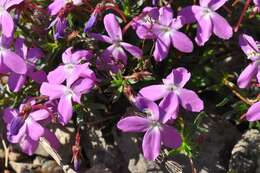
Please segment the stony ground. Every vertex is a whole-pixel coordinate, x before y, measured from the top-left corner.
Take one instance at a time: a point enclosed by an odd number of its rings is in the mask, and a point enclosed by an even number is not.
[[[115,127],[111,127],[112,130],[108,132],[101,126],[89,126],[84,131],[82,137],[82,166],[80,172],[89,173],[97,173],[110,172],[119,173],[130,172],[134,173],[157,172],[179,172],[189,173],[192,172],[189,159],[182,154],[170,159],[169,163],[149,162],[144,159],[140,151],[141,141],[140,134],[127,134],[119,132]],[[193,159],[195,167],[199,173],[223,173],[227,172],[248,173],[260,172],[260,134],[258,130],[249,130],[245,132],[238,131],[237,127],[223,119],[219,115],[211,114],[203,120],[202,125],[207,131],[203,136],[203,140],[199,148],[199,154]],[[17,146],[9,145],[9,168],[12,172],[23,173],[27,172],[44,173],[63,172],[45,151],[40,146],[35,155],[30,157],[22,154]],[[59,152],[66,163],[71,163],[71,148],[73,144],[75,133],[75,129],[71,126],[67,126],[65,130],[64,127],[52,127],[63,145],[60,149]],[[3,146],[0,145],[1,168],[3,168],[4,160],[4,153]],[[202,134],[193,134],[197,136]]]

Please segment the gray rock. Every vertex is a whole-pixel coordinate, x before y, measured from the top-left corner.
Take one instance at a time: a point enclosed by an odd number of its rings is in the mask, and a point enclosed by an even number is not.
[[[258,130],[252,129],[253,130],[249,130],[242,135],[242,137],[234,147],[232,151],[232,155],[229,164],[229,171],[233,171],[237,173],[259,173],[260,171],[260,133]]]

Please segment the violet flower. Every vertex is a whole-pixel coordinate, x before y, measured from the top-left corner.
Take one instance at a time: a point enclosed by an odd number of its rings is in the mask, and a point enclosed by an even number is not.
[[[0,23],[3,35],[7,37],[11,37],[14,29],[14,22],[10,14],[7,10],[14,6],[15,5],[17,5],[23,2],[23,0],[1,0],[0,3],[0,19],[1,17]]]
[[[139,92],[142,96],[152,101],[155,101],[161,99],[163,100],[160,103],[160,107],[163,107],[169,117],[169,118],[176,119],[179,108],[179,104],[181,104],[183,108],[189,111],[196,112],[200,112],[204,107],[203,101],[202,101],[194,91],[183,88],[190,78],[191,74],[184,68],[182,67],[178,67],[180,68],[173,69],[171,73],[164,79],[162,80],[164,84],[153,85],[146,87],[142,88]]]
[[[10,38],[7,38],[3,36],[0,39],[0,72],[2,73],[6,73],[11,71],[16,73],[19,74],[25,74],[27,71],[27,67],[25,62],[20,56],[13,52],[10,48]],[[20,68],[17,68],[18,67]]]
[[[55,28],[54,39],[57,40],[63,38],[65,34],[65,31],[68,25],[67,19],[64,17],[60,17],[58,16],[55,18],[56,19],[52,21],[48,28],[49,29],[54,26],[55,26]]]
[[[28,48],[25,44],[23,39],[19,38],[18,38],[15,43],[15,50],[18,55],[23,58],[27,66],[27,72],[24,74],[19,74],[12,72],[11,73],[9,77],[8,84],[10,88],[13,92],[17,92],[22,88],[25,83],[27,78],[30,78],[36,82],[40,84],[47,79],[45,72],[42,70],[36,70],[35,68],[35,64],[39,58],[41,58],[43,55],[42,51],[40,49],[36,48]]]
[[[117,127],[121,130],[125,132],[145,132],[142,145],[144,157],[149,160],[155,160],[160,153],[161,144],[167,147],[174,148],[178,148],[181,144],[181,137],[178,133],[176,129],[171,126],[166,124],[168,118],[164,116],[164,111],[162,110],[153,102],[143,98],[139,98],[137,102],[139,106],[143,111],[147,113],[147,117],[142,117],[134,115],[122,119],[117,123]]]
[[[78,79],[83,76],[91,78],[92,80],[96,80],[95,75],[93,71],[88,68],[89,64],[87,63],[81,64],[82,61],[89,61],[90,59],[93,55],[91,51],[87,50],[82,50],[76,51],[72,54],[72,47],[70,47],[63,53],[62,57],[63,65],[58,66],[58,67],[49,73],[47,77],[50,83],[59,84],[63,83],[66,79],[68,85],[70,85],[76,81]]]
[[[249,121],[255,121],[260,120],[260,101],[259,101],[255,103],[248,109],[248,110],[246,114],[246,119]]]
[[[254,0],[253,3],[254,1],[256,11],[260,12],[260,0]]]
[[[82,0],[53,0],[55,1],[51,3],[48,7],[49,10],[52,16],[57,15],[61,9],[65,8],[66,6],[66,4],[71,3],[76,6],[82,5],[83,4]]]
[[[243,51],[247,56],[247,58],[251,60],[252,61],[242,72],[239,77],[237,82],[239,87],[241,88],[245,88],[249,86],[251,81],[254,77],[256,77],[258,81],[259,84],[260,82],[260,51],[257,45],[257,42],[250,36],[245,34],[241,34],[239,38],[239,42],[240,46]]]
[[[228,39],[232,37],[233,33],[232,28],[226,20],[222,16],[215,12],[217,10],[226,3],[227,0],[200,0],[200,6],[196,5],[194,5],[183,8],[179,14],[181,17],[183,24],[192,23],[196,21],[197,21],[197,34],[195,39],[196,43],[200,46],[203,46],[209,39],[212,34],[212,32],[217,36],[222,39]]]
[[[134,18],[132,26],[135,31],[136,29],[136,32],[137,36],[141,39],[156,39],[156,37],[154,33],[152,32],[152,28],[154,24],[158,21],[159,15],[159,9],[156,7],[145,7],[140,15]]]
[[[62,124],[67,124],[71,118],[73,113],[72,101],[79,103],[80,103],[81,95],[89,92],[94,85],[94,81],[93,80],[89,78],[84,78],[86,79],[80,79],[75,82],[71,85],[67,85],[67,86],[60,84],[49,83],[45,82],[41,85],[40,92],[42,95],[49,96],[49,100],[54,100],[59,99],[58,108],[58,112],[60,115],[59,119]]]
[[[98,13],[97,14],[97,10],[94,10],[90,17],[86,23],[84,28],[84,32],[87,33],[89,32],[96,22]]]
[[[26,154],[31,155],[34,153],[38,146],[40,137],[43,137],[47,139],[52,147],[56,149],[58,149],[59,145],[59,142],[55,135],[41,125],[40,122],[47,119],[49,117],[49,113],[47,110],[41,109],[31,112],[27,115],[23,115],[22,117],[21,113],[17,110],[15,109],[5,108],[3,117],[4,121],[7,125],[7,138],[9,142],[19,144],[23,152],[28,153]],[[24,105],[23,104],[20,108],[20,112],[22,108]]]
[[[153,55],[156,61],[161,61],[166,58],[167,55],[171,45],[181,52],[189,53],[193,51],[193,44],[191,40],[184,34],[182,32],[178,31],[182,26],[181,22],[179,18],[173,18],[173,13],[171,8],[169,7],[161,7],[159,10],[159,15],[158,22],[153,25],[152,29],[153,33],[155,33],[157,40],[156,38],[155,49]]]
[[[105,51],[106,51],[112,55],[117,61],[120,60],[125,64],[127,64],[127,56],[124,50],[124,49],[132,55],[137,58],[141,58],[142,56],[142,50],[139,48],[135,46],[128,43],[122,41],[122,32],[118,22],[115,15],[111,13],[109,14],[107,14],[104,18],[104,25],[107,32],[109,36],[93,33],[89,34],[96,39],[107,43],[112,44],[112,45],[108,47]]]

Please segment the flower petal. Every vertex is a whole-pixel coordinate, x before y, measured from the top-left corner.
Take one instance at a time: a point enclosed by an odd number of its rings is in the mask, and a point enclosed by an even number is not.
[[[1,12],[0,15],[0,20],[2,31],[3,34],[7,37],[11,37],[13,32],[14,27],[14,23],[12,18],[10,14],[6,11],[5,10]]]
[[[104,25],[107,32],[110,37],[114,40],[121,41],[122,39],[122,32],[118,22],[115,15],[111,13],[107,14],[104,18]]]
[[[142,96],[152,101],[155,101],[160,99],[164,97],[168,92],[164,86],[165,85],[153,85],[149,86],[142,88],[139,92]]]
[[[189,80],[191,76],[190,72],[185,68],[183,67],[178,67],[180,68],[173,69],[171,73],[165,78],[167,79],[163,79],[164,84],[169,85],[173,84],[174,85],[178,87],[184,87]]]
[[[54,148],[56,150],[60,147],[60,143],[56,136],[54,135],[56,134],[54,134],[49,130],[45,128],[44,131],[43,137],[48,141],[52,148]]]
[[[11,51],[7,50],[6,49],[3,53],[3,60],[4,64],[14,72],[20,74],[25,74],[27,71],[27,67],[23,59],[15,53]],[[17,68],[18,67],[20,68]]]
[[[43,135],[44,131],[44,128],[38,123],[29,117],[27,118],[25,123],[27,124],[27,132],[31,139],[36,141],[40,139],[39,138]]]
[[[203,17],[201,15],[199,20],[196,21],[198,21],[197,28],[197,32],[195,40],[196,42],[199,46],[203,46],[209,39],[212,34],[213,26],[212,27],[212,22],[210,17]]]
[[[123,46],[126,51],[127,51],[136,58],[141,58],[143,56],[143,52],[140,48],[130,44],[129,43],[121,42],[120,44]]]
[[[95,38],[97,40],[108,43],[112,44],[112,39],[109,37],[105,35],[94,33],[89,33],[89,36]]]
[[[159,9],[159,21],[162,25],[169,26],[172,21],[173,17],[173,12],[171,8],[166,6],[162,7]]]
[[[172,35],[171,34],[171,39],[173,46],[177,49],[182,52],[189,53],[193,51],[193,44],[192,42],[187,35],[183,34],[183,33],[178,31],[174,31]]]
[[[24,152],[29,155],[33,155],[37,148],[39,143],[39,141],[36,141],[32,139],[28,136],[26,136],[19,142],[21,143],[19,143],[22,150]]]
[[[229,39],[231,38],[233,34],[233,30],[229,23],[227,22],[225,18],[224,18],[218,14],[214,12],[213,13],[212,18],[213,26],[213,30],[214,34],[218,36],[220,38],[225,39]]]
[[[169,51],[171,39],[170,40],[170,35],[166,34],[160,34],[157,39],[155,44],[155,48],[153,54],[153,55],[155,59],[155,61],[161,62],[163,60],[167,57]]]
[[[11,7],[15,5],[17,5],[23,2],[25,0],[6,0],[8,1],[5,0],[4,6],[6,10]]]
[[[8,85],[11,90],[11,91],[16,92],[20,91],[20,90],[23,86],[26,80],[26,77],[27,76],[14,73],[10,73],[12,74],[10,75],[8,81]]]
[[[6,108],[5,110],[4,108],[3,119],[6,124],[7,124],[11,123],[12,119],[17,116],[18,116],[18,111],[16,109]]]
[[[87,50],[81,50],[74,52],[72,55],[72,59],[74,63],[80,63],[81,60],[84,60],[89,61],[90,59],[93,55],[93,53],[91,51]]]
[[[150,122],[149,120],[141,117],[135,116],[129,116],[131,117],[127,117],[120,120],[117,124],[117,128],[118,128],[124,132],[143,132],[147,131],[148,127],[149,129]]]
[[[249,121],[255,121],[260,120],[260,103],[258,100],[258,102],[252,105],[248,110],[246,114],[246,119]]]
[[[49,117],[49,112],[47,110],[41,109],[30,113],[30,115],[29,115],[34,121],[38,121],[46,119]]]
[[[134,103],[137,108],[141,111],[146,113],[150,115],[147,116],[151,116],[149,118],[153,120],[159,120],[160,116],[159,118],[159,108],[156,103],[147,99],[143,97],[137,96],[135,99]]]
[[[55,1],[51,3],[48,7],[49,10],[52,16],[56,15],[64,6],[65,8],[66,2],[65,0],[53,0]]]
[[[257,46],[257,44],[253,37],[250,36],[246,34],[241,34],[239,37],[239,44],[244,53],[247,55],[250,53],[255,52],[259,52],[259,50]]]
[[[176,129],[170,126],[166,125],[165,124],[162,128],[161,132],[163,145],[164,145],[171,148],[177,148],[181,145],[182,141],[181,137]]]
[[[42,95],[49,96],[50,101],[51,100],[59,98],[63,95],[64,95],[64,91],[66,90],[66,87],[62,85],[55,84],[51,84],[46,82],[43,82],[40,88],[40,92]]]
[[[204,104],[203,102],[194,91],[186,89],[179,89],[179,96],[180,102],[183,108],[189,111],[195,112],[199,112],[204,109]]]
[[[242,72],[239,77],[237,82],[239,87],[241,88],[245,88],[249,86],[252,79],[252,78],[256,76],[258,71],[258,67],[257,62],[252,62],[254,63],[249,64]]]
[[[159,128],[155,127],[157,128],[151,128],[146,132],[144,136],[142,145],[144,156],[147,160],[151,160],[153,161],[158,157],[160,153],[161,143],[161,136]]]
[[[40,70],[38,71],[37,71],[29,73],[30,78],[37,83],[40,84],[47,81],[47,76],[45,72],[46,71]]]
[[[163,108],[163,113],[161,115],[160,120],[164,123],[165,123],[169,120],[172,119],[176,119],[177,117],[178,110],[179,106],[178,95],[173,92],[170,93],[165,97],[163,99],[160,103],[159,106],[162,110]]]
[[[227,1],[228,0],[210,0],[209,4],[208,5],[212,10],[216,11],[217,10],[224,5]]]
[[[62,123],[67,124],[70,120],[73,114],[73,110],[72,105],[71,97],[66,96],[62,96],[59,102],[58,107],[58,112],[59,112],[61,116],[60,119]]]
[[[196,5],[191,5],[193,6],[188,6],[183,8],[178,14],[178,15],[180,18],[182,25],[188,24],[196,22],[197,18],[198,18],[197,16],[201,14],[202,10],[202,8],[201,7]]]
[[[60,84],[64,82],[66,78],[65,66],[64,65],[60,65],[62,66],[59,66],[55,69],[53,71],[49,72],[47,78],[50,83],[56,84]]]

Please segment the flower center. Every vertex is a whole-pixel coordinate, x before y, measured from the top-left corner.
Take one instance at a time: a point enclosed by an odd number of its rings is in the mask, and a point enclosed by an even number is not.
[[[203,17],[210,18],[212,14],[213,11],[209,8],[204,7],[203,12]]]
[[[4,7],[2,6],[0,6],[0,15],[3,14],[4,11],[6,11]]]
[[[75,93],[69,88],[67,88],[64,93],[65,96],[71,96]]]
[[[151,128],[156,128],[160,129],[162,127],[161,123],[155,120],[151,120],[151,125],[150,123]]]
[[[165,85],[167,90],[173,92],[177,90],[178,88],[176,85],[172,84],[167,84]]]
[[[75,65],[71,63],[65,65],[66,72],[68,72],[70,74],[73,72]]]

